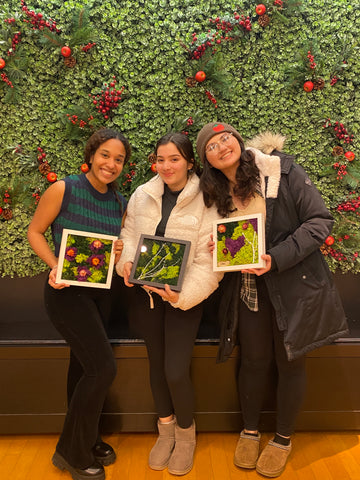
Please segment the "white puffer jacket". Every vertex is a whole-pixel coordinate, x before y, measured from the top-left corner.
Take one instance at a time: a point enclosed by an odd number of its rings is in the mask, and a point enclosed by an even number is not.
[[[217,287],[223,275],[218,272],[213,272],[212,265],[212,257],[208,249],[208,244],[212,230],[212,222],[220,218],[215,207],[206,209],[203,199],[203,195],[199,188],[199,178],[193,174],[178,197],[177,202],[170,215],[166,226],[165,237],[191,241],[191,246],[183,283],[178,302],[171,306],[185,310],[190,309],[208,297]],[[141,233],[154,235],[158,224],[161,220],[162,198],[164,191],[164,183],[158,175],[137,189],[129,200],[125,222],[121,230],[121,238],[125,244],[120,260],[115,267],[119,275],[123,276],[124,264],[129,261],[133,262]]]

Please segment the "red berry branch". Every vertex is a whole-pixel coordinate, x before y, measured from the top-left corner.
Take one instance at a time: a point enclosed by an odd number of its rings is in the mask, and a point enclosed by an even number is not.
[[[116,86],[117,82],[115,75],[109,85],[105,83],[103,89],[100,94],[93,95],[89,94],[89,96],[93,98],[93,103],[95,106],[97,111],[102,114],[106,121],[109,117],[119,105],[119,104],[122,99],[122,95],[125,88],[123,85],[119,90]]]

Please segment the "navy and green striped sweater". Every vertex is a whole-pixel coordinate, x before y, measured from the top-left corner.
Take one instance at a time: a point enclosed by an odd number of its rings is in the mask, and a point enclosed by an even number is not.
[[[53,240],[55,247],[55,255],[58,256],[60,247],[62,232],[64,228],[95,233],[114,235],[119,236],[121,227],[122,218],[125,211],[127,202],[124,197],[110,189],[105,193],[101,193],[95,189],[87,179],[85,174],[79,175],[72,175],[63,179],[65,183],[65,191],[60,212],[51,226]],[[116,195],[118,196],[119,202],[117,201]]]

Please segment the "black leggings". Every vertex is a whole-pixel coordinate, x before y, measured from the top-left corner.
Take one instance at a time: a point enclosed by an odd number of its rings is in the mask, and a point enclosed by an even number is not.
[[[91,465],[94,461],[92,449],[99,437],[99,421],[106,394],[116,374],[116,365],[113,354],[104,326],[109,316],[111,307],[111,291],[95,288],[71,286],[58,291],[45,283],[45,306],[51,321],[70,347],[70,361],[68,373],[68,408],[63,428],[56,449],[73,467],[83,469]]]
[[[149,302],[149,295],[140,287],[134,285],[129,310],[129,324],[131,329],[145,341],[149,358],[150,376],[151,387],[156,409],[160,417],[167,417],[174,413],[177,418],[178,425],[182,428],[187,428],[192,425],[194,408],[194,393],[190,374],[190,370],[193,348],[202,314],[202,305],[198,305],[186,311],[171,306],[168,302],[164,302],[158,294],[152,294],[154,301],[154,309],[150,309]]]
[[[277,405],[276,430],[280,435],[289,436],[293,433],[295,421],[304,397],[306,384],[305,355],[293,361],[288,361],[283,340],[283,334],[278,329],[273,308],[270,301],[264,279],[256,278],[259,300],[259,312],[251,312],[242,301],[240,303],[239,326],[238,331],[240,347],[241,362],[238,379],[238,386],[245,429],[250,430],[257,430],[264,397],[268,383],[270,370],[274,357],[278,371],[277,396]]]

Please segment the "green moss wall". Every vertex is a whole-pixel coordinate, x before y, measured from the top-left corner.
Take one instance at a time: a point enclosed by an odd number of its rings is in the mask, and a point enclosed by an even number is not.
[[[352,0],[305,0],[300,8],[284,10],[285,22],[274,11],[273,1],[266,2],[271,22],[265,29],[258,24],[254,1],[155,0],[115,1],[85,0],[81,2],[48,0],[27,2],[28,8],[54,20],[61,31],[58,38],[61,45],[76,43],[71,18],[83,7],[89,8],[90,38],[97,44],[86,53],[76,44],[73,49],[77,62],[72,68],[65,65],[58,45],[45,46],[40,39],[40,33],[22,20],[26,17],[19,1],[4,0],[0,20],[0,55],[7,63],[0,73],[12,73],[16,96],[9,99],[9,86],[0,80],[0,206],[6,209],[5,192],[9,190],[13,218],[0,220],[0,275],[5,276],[33,276],[47,267],[33,254],[26,240],[26,230],[34,210],[34,191],[43,192],[49,183],[38,171],[38,147],[42,148],[51,167],[59,178],[71,173],[78,173],[82,162],[83,143],[75,130],[75,136],[64,113],[76,111],[93,117],[94,128],[103,125],[120,129],[129,137],[133,150],[132,182],[122,179],[121,186],[126,196],[152,175],[147,157],[158,138],[172,128],[186,129],[193,141],[204,122],[219,120],[234,124],[246,140],[267,129],[287,135],[285,150],[296,155],[322,193],[336,220],[333,245],[324,252],[332,269],[356,272],[360,270],[357,254],[359,247],[359,218],[356,200],[359,195],[360,129],[360,61],[356,43],[360,35],[360,10]],[[194,75],[201,66],[200,61],[190,59],[182,43],[190,47],[193,31],[199,37],[215,27],[208,18],[232,17],[235,11],[251,18],[253,30],[231,41],[221,41],[215,54],[221,63],[217,73],[226,79],[226,92],[216,86],[214,75],[192,87],[187,86],[186,78]],[[104,84],[112,81],[114,75],[124,90],[120,104],[106,121],[97,111],[90,96],[100,93]],[[303,83],[312,74],[300,56],[310,48],[315,58],[317,75],[325,80],[325,88],[308,93],[303,90]],[[337,179],[332,148],[340,145],[356,154],[355,160],[346,164],[348,175],[343,179]],[[345,145],[335,137],[333,127],[323,128],[326,118],[343,123],[354,138],[353,143]],[[6,55],[16,31],[22,31],[22,40],[16,48],[20,58],[17,73],[10,69],[12,60]],[[339,213],[337,206],[349,200],[354,210]],[[181,126],[179,121],[193,116],[194,124],[188,128]],[[217,101],[217,109],[206,95],[205,90],[212,91]],[[334,86],[329,83],[335,72],[340,79]],[[91,132],[87,124],[82,140]],[[15,23],[10,25],[4,20],[15,17]],[[22,148],[13,152],[18,143]]]

